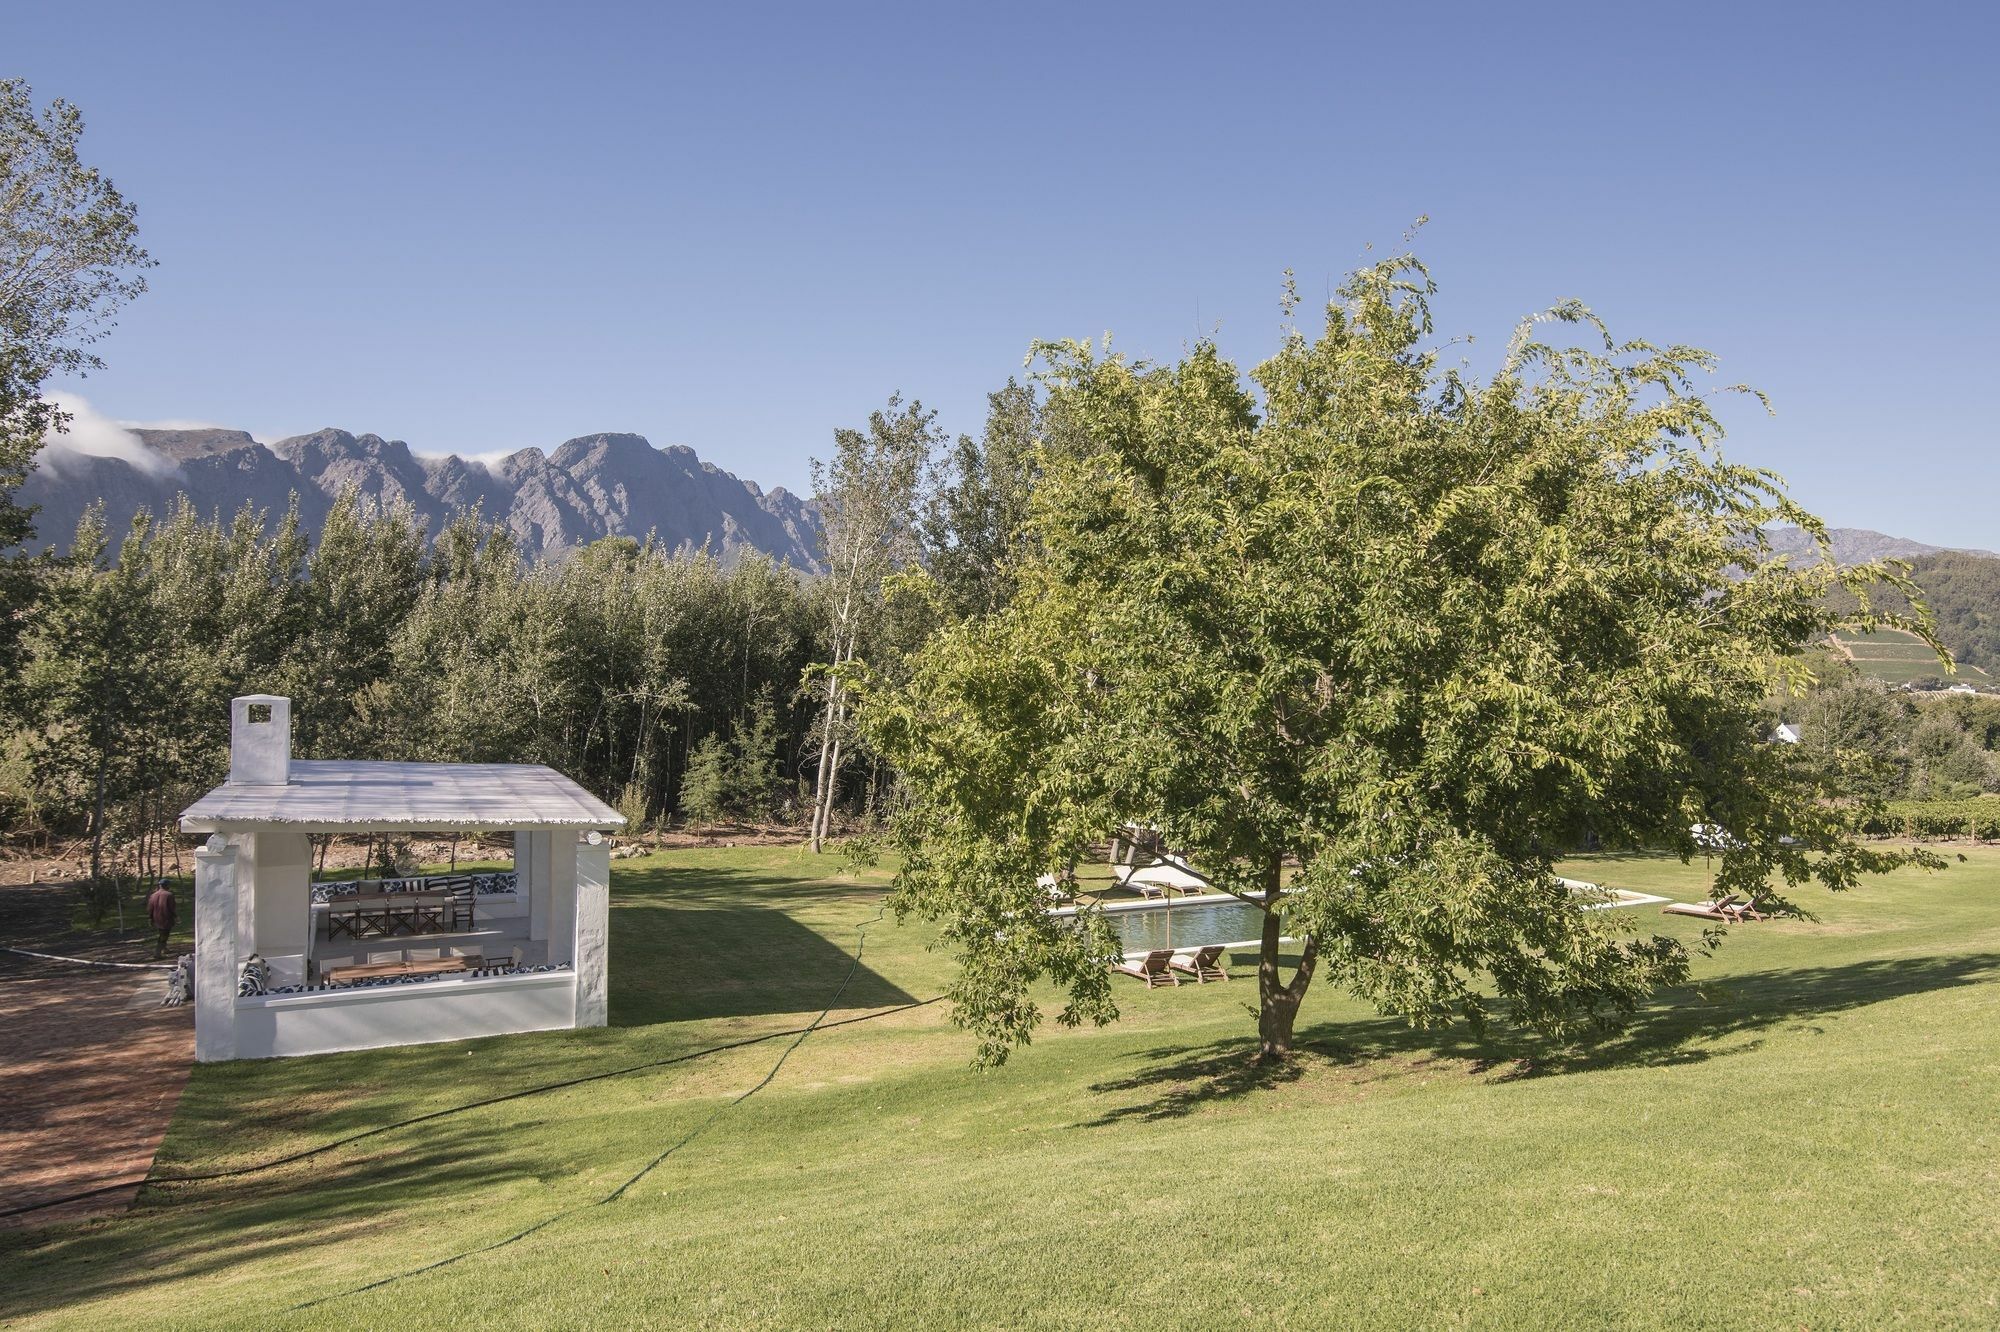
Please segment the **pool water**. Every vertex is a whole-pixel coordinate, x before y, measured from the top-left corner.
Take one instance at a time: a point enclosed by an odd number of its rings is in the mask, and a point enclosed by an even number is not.
[[[1151,907],[1106,913],[1104,918],[1119,937],[1127,954],[1167,948],[1181,949],[1215,943],[1236,943],[1260,938],[1264,913],[1258,908],[1233,900],[1224,902]]]

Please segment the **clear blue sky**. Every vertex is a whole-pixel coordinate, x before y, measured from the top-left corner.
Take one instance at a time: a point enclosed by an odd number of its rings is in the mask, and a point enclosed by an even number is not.
[[[935,405],[950,429],[977,429],[986,391],[1017,371],[1031,338],[1114,333],[1128,351],[1169,357],[1206,329],[1246,366],[1275,345],[1281,270],[1294,267],[1310,297],[1428,213],[1420,247],[1441,282],[1440,327],[1499,344],[1520,314],[1577,295],[1627,334],[1704,344],[1773,397],[1779,415],[1734,414],[1733,457],[1778,468],[1830,522],[2000,549],[2000,445],[1988,399],[2000,348],[1996,327],[1996,24],[1991,6],[1300,6],[802,6],[97,5],[9,5],[0,68],[86,111],[88,153],[136,202],[158,268],[81,391],[113,417],[233,423],[268,438],[330,424],[407,439],[420,451],[486,453],[616,428],[679,444],[762,483],[802,487],[809,457],[896,389]]]

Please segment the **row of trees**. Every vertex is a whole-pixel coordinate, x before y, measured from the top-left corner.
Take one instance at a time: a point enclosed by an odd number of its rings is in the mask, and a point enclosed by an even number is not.
[[[39,603],[26,626],[12,746],[33,777],[23,794],[36,821],[55,828],[85,824],[97,843],[108,830],[137,846],[226,768],[226,701],[240,692],[281,692],[295,698],[295,746],[300,755],[548,763],[573,774],[642,822],[671,805],[690,740],[714,731],[753,737],[771,774],[760,790],[740,792],[743,812],[767,813],[782,804],[779,773],[794,769],[810,714],[788,705],[817,646],[815,588],[763,559],[725,566],[701,553],[676,555],[646,541],[607,539],[554,564],[525,564],[504,529],[463,514],[431,543],[407,511],[376,512],[349,495],[337,502],[316,541],[308,542],[293,511],[276,520],[247,510],[228,524],[205,520],[183,504],[158,524],[142,513],[123,542],[113,544],[96,514],[85,517],[68,558],[49,562]]]

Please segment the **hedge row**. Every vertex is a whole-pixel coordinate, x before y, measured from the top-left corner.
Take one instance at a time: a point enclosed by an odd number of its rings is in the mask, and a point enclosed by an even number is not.
[[[1969,837],[1979,840],[2000,840],[2000,799],[1974,798],[1952,801],[1891,801],[1884,811],[1864,820],[1862,831],[1868,835],[1926,838]]]

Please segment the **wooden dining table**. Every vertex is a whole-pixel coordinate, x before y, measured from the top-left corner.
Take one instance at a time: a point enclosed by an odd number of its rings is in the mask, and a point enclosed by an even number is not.
[[[390,893],[358,893],[329,898],[327,935],[330,941],[344,934],[355,939],[445,931],[445,920],[452,906],[453,896],[449,891],[413,891]]]
[[[446,974],[479,969],[485,965],[483,957],[477,954],[392,963],[352,964],[331,969],[325,973],[324,980],[328,983],[339,984],[363,979]]]

